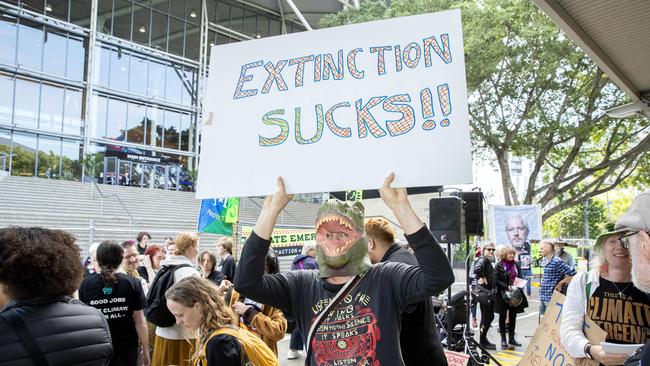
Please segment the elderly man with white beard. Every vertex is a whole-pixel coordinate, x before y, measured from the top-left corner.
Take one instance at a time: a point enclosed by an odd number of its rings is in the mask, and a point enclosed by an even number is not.
[[[616,223],[615,229],[625,229],[626,233],[622,238],[622,243],[629,247],[630,253],[632,260],[632,279],[635,286],[645,292],[650,294],[650,191],[646,191],[635,198],[630,207],[622,217]],[[650,366],[650,342],[647,342],[638,352],[626,360],[625,365],[628,366],[634,365],[645,366]]]

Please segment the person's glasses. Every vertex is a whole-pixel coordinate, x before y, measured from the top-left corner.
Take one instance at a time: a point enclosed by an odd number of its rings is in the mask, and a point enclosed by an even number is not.
[[[625,235],[624,235],[619,239],[623,248],[628,249],[629,249],[630,244],[630,240],[631,236],[632,236],[639,233],[639,231],[632,231],[634,232],[630,232]]]
[[[484,250],[491,251],[495,251],[495,248],[487,248]]]

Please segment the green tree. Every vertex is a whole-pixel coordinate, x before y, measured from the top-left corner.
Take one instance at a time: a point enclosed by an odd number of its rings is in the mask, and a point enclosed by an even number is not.
[[[572,207],[559,212],[547,219],[544,223],[544,231],[548,236],[566,238],[584,238],[584,220],[586,213],[589,229],[589,239],[595,239],[598,235],[604,231],[604,227],[607,222],[607,210],[604,204],[598,200],[593,199],[589,199],[586,204]]]
[[[625,96],[584,53],[577,47],[530,1],[518,0],[397,0],[388,5],[383,1],[366,1],[358,10],[351,8],[323,19],[322,25],[330,26],[458,8],[462,10],[470,122],[475,157],[495,161],[500,168],[502,186],[506,205],[538,203],[545,207],[544,220],[563,210],[580,205],[586,200],[608,191],[641,174],[640,182],[647,181],[647,169],[639,171],[638,167],[650,158],[650,120],[634,118],[614,121],[606,116],[605,110],[628,101]],[[509,162],[512,155],[530,159],[534,164],[525,192],[517,192],[511,177]]]

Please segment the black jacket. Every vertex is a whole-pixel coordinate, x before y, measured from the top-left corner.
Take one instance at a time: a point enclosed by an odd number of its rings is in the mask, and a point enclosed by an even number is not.
[[[435,320],[435,315],[431,299],[429,298],[413,305],[413,310],[409,312],[403,312],[401,316],[400,345],[404,362],[406,366],[422,365],[424,364],[446,366],[448,363],[439,336]],[[402,248],[397,244],[393,244],[384,255],[380,262],[399,262],[414,265],[419,265],[414,255]]]
[[[503,262],[499,261],[495,267],[495,275],[494,275],[497,292],[495,298],[495,305],[494,310],[498,313],[503,313],[510,308],[505,302],[502,297],[501,292],[505,291],[509,286],[509,275],[506,271]],[[523,297],[523,302],[516,308],[516,312],[520,313],[524,312],[524,309],[528,307],[527,299],[524,293],[519,289]],[[522,278],[520,264],[519,262],[515,262],[518,274],[517,277]]]
[[[32,336],[43,353],[50,366],[70,366],[74,365],[95,366],[106,365],[113,353],[110,334],[107,322],[100,311],[69,297],[58,297],[46,299],[37,299],[17,302],[12,300],[2,311],[3,315],[14,310],[25,322],[28,331]],[[3,317],[0,317],[0,366],[31,366],[36,365],[27,353],[16,334]]]
[[[481,256],[476,260],[475,265],[474,271],[476,280],[483,278],[487,279],[487,283],[480,285],[485,288],[490,289],[495,289],[495,281],[494,274],[495,272],[490,260],[485,256]]]
[[[236,270],[236,266],[234,258],[231,254],[227,258],[223,259],[222,258],[222,263],[221,273],[224,275],[225,279],[231,282],[234,282],[234,279]]]

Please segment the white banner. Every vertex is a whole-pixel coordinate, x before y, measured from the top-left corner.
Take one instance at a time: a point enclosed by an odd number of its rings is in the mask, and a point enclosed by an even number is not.
[[[285,35],[212,47],[209,79],[204,106],[197,198],[250,196],[265,195],[276,191],[276,176],[283,176],[289,193],[377,189],[390,172],[396,172],[395,186],[422,186],[471,183],[471,156],[460,10],[447,11]],[[224,165],[240,168],[226,171]]]

